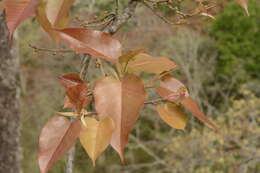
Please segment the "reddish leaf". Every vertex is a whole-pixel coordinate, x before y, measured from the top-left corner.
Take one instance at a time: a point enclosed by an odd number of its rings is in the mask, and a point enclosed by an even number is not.
[[[60,77],[59,76],[59,81],[61,85],[65,87],[67,90],[67,96],[65,96],[64,101],[64,108],[75,108],[79,111],[86,105],[87,105],[89,99],[88,98],[88,85],[84,83],[84,81],[80,79],[79,75],[77,74],[67,74]]]
[[[236,1],[246,12],[249,17],[248,4],[248,0],[236,0]]]
[[[137,55],[136,55],[132,61],[130,61],[127,67],[129,72],[138,72],[136,73],[145,72],[150,73],[159,74],[163,72],[171,70],[176,68],[176,64],[172,61],[169,59],[165,57],[153,57],[147,54],[142,53]]]
[[[191,97],[188,97],[181,100],[181,104],[196,117],[200,120],[204,122],[212,128],[217,131],[219,129],[214,123],[210,121],[200,109],[198,105]]]
[[[38,0],[6,0],[5,3],[5,4],[6,20],[9,31],[9,37],[11,38],[12,35],[14,31],[20,23],[27,19],[35,16],[36,8],[36,7],[38,4]]]
[[[76,108],[73,103],[72,104],[68,96],[66,95],[64,98],[64,108]]]
[[[184,84],[182,83],[178,80],[174,78],[170,75],[166,75],[161,79],[160,86],[156,88],[157,93],[163,98],[173,102],[177,102],[181,99],[185,97],[188,97],[189,95],[188,91]]]
[[[121,45],[119,41],[115,39],[110,35],[106,33],[99,31],[85,29],[79,28],[67,28],[65,29],[57,30],[62,40],[64,40],[70,48],[79,53],[86,53],[92,55],[93,58],[103,58],[109,61],[113,62],[117,61],[119,57],[121,54]]]
[[[111,117],[114,121],[116,126],[112,136],[111,143],[112,147],[119,153],[122,162],[124,162],[124,149],[128,141],[128,136],[139,116],[139,113],[143,106],[146,98],[146,95],[143,83],[141,79],[134,75],[127,75],[120,81],[111,77],[106,77],[99,81],[96,85],[94,92],[95,104],[96,110],[100,118],[106,117],[107,116]]]
[[[38,6],[36,13],[36,18],[39,23],[46,32],[50,35],[52,39],[56,41],[58,45],[59,40],[59,36],[57,31],[53,30],[53,27],[49,20],[48,20],[46,12],[46,2],[43,0],[42,0]]]
[[[71,6],[75,0],[47,0],[46,11],[47,17],[50,22],[54,28],[63,28],[67,26],[69,17],[69,11]]]
[[[81,84],[74,86],[67,89],[67,95],[71,104],[76,108],[79,113],[85,105],[87,105],[89,99],[88,98],[88,85],[86,84]]]
[[[54,117],[50,120],[49,120],[42,130],[39,138],[38,159],[41,172],[42,173],[47,173],[48,171],[53,165],[57,160],[61,159],[61,158],[64,154],[66,152],[74,145],[76,140],[79,136],[80,130],[81,130],[80,121],[78,120],[71,122],[67,119],[63,117]]]
[[[60,40],[59,35],[59,33],[52,28],[63,28],[67,27],[69,20],[69,11],[70,7],[74,1],[75,0],[41,0],[41,2],[37,9],[36,17],[38,22],[40,23],[42,27],[52,38],[58,44]]]
[[[84,82],[85,81],[81,80],[79,75],[77,74],[68,74],[61,76],[58,78],[61,85],[67,89],[71,87],[75,86],[79,84],[83,84]]]

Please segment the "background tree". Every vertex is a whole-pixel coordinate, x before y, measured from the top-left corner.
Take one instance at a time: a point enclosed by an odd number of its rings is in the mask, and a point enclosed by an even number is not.
[[[19,61],[18,56],[15,51],[15,49],[12,49],[12,45],[8,38],[8,30],[5,23],[5,19],[3,13],[0,16],[0,62],[1,60],[0,67],[0,126],[0,153],[1,151],[0,160],[0,168],[1,172],[19,173],[21,170],[21,166],[20,159],[21,161],[20,144],[19,140],[20,136],[20,96],[19,73]]]

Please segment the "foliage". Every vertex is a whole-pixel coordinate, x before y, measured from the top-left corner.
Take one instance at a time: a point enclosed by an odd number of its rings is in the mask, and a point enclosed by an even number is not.
[[[188,173],[206,173],[210,172],[215,173],[222,173],[239,172],[243,173],[250,172],[255,173],[260,171],[259,162],[259,150],[256,149],[259,147],[260,118],[259,120],[260,108],[259,110],[260,100],[255,95],[244,87],[241,87],[240,93],[244,97],[241,99],[233,100],[232,105],[224,116],[219,116],[215,121],[222,125],[222,131],[221,135],[213,133],[212,131],[201,131],[197,129],[193,129],[189,134],[176,136],[172,140],[172,144],[167,148],[165,153],[171,153],[165,157],[167,157],[167,159],[174,168],[171,172],[183,172],[183,168]]]
[[[183,108],[192,113],[195,117],[208,125],[216,131],[219,129],[215,124],[211,122],[201,110],[196,101],[190,96],[186,87],[178,80],[170,74],[176,67],[175,63],[165,57],[161,57],[157,58],[143,53],[139,50],[132,50],[122,55],[122,47],[120,42],[109,34],[105,32],[76,27],[72,28],[68,27],[69,21],[69,13],[73,0],[61,0],[53,2],[49,0],[41,0],[38,4],[37,0],[29,0],[17,3],[11,0],[4,2],[4,9],[6,13],[6,21],[11,37],[14,31],[23,21],[36,15],[37,20],[42,27],[59,46],[61,40],[76,53],[87,54],[89,59],[96,59],[96,63],[103,75],[96,81],[87,82],[82,79],[86,76],[71,73],[60,76],[59,81],[66,91],[66,95],[64,99],[64,108],[69,108],[73,112],[58,112],[61,116],[52,117],[45,125],[41,131],[39,139],[38,158],[41,173],[47,173],[53,166],[76,142],[79,138],[82,145],[92,160],[94,166],[96,158],[111,144],[112,147],[119,155],[123,164],[125,162],[124,155],[125,150],[130,134],[140,115],[140,112],[146,104],[157,105],[157,110],[163,120],[171,126],[178,129],[184,129],[187,119],[183,112]],[[194,16],[198,14],[209,16],[205,5],[200,2],[194,15],[184,14],[178,14],[184,18]],[[147,97],[147,89],[151,88],[156,91],[160,97],[156,100],[146,101]],[[146,86],[142,77],[142,73],[150,73],[150,79],[149,84],[152,86]],[[238,2],[247,12],[247,1],[243,0]],[[107,74],[104,70],[104,63],[110,67],[111,71]],[[116,21],[115,17],[112,21]],[[153,156],[158,160],[157,156]]]
[[[244,81],[253,78],[260,78],[260,51],[259,47],[260,43],[260,25],[259,21],[260,13],[260,2],[250,1],[249,6],[250,12],[250,16],[246,16],[244,12],[233,3],[229,3],[222,13],[217,16],[216,20],[213,24],[210,31],[212,35],[216,38],[217,44],[218,49],[220,53],[220,57],[217,61],[218,64],[217,75],[221,77],[228,75],[227,79],[235,74],[239,68],[240,74],[240,80]]]

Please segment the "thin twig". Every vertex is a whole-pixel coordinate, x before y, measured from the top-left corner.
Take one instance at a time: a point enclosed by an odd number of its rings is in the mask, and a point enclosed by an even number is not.
[[[74,51],[66,49],[55,49],[41,48],[35,46],[30,44],[28,44],[29,46],[30,47],[34,49],[36,51],[41,51],[55,53],[70,53],[74,52]]]
[[[145,102],[145,104],[157,104],[157,103],[165,101],[165,99],[164,99],[161,98],[157,99]]]
[[[139,139],[132,135],[130,135],[130,139],[131,139],[138,144],[140,148],[141,148],[148,154],[152,157],[153,157],[155,161],[165,166],[167,165],[167,163],[156,155],[153,151],[146,147]]]
[[[177,23],[174,23],[170,21],[158,12],[146,2],[144,1],[142,1],[142,4],[152,11],[152,12],[166,23],[172,25],[177,25]]]
[[[115,10],[116,15],[120,14],[119,13],[119,0],[115,0],[116,7]]]
[[[114,20],[114,18],[117,16],[113,13],[111,13],[107,15],[101,19],[89,21],[86,21],[84,22],[77,18],[78,21],[81,22],[80,26],[85,27],[83,28],[92,27],[96,27],[108,24],[109,23]]]
[[[83,79],[85,82],[86,78],[86,77],[88,70],[90,62],[90,55],[88,54],[84,54],[82,55],[81,53],[80,57],[81,55],[81,63],[80,78]]]
[[[75,155],[75,145],[69,150],[68,154],[66,166],[66,173],[73,173],[73,163]],[[75,118],[71,117],[70,116],[70,120],[71,122],[75,120]]]
[[[68,155],[66,167],[66,173],[73,173],[73,164],[75,153],[75,144],[70,150],[68,153]]]

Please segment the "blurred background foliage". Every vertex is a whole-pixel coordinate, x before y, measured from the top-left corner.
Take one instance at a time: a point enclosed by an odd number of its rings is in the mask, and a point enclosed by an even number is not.
[[[250,18],[243,14],[245,12],[234,3],[228,4],[225,10],[218,16],[216,22],[215,21],[210,30],[211,35],[217,40],[217,45],[220,55],[218,62],[218,74],[221,76],[230,76],[237,72],[237,68],[240,68],[244,70],[244,75],[240,76],[242,81],[250,80],[253,78],[260,78],[260,64],[256,62],[260,62],[260,52],[259,48],[260,42],[260,24],[259,20],[260,10],[260,4],[253,1],[249,3],[250,13]]]
[[[98,159],[96,169],[92,166],[90,160],[79,144],[76,148],[75,173],[87,172],[92,173],[147,173],[256,173],[260,172],[260,52],[260,3],[252,0],[249,4],[250,17],[246,16],[244,10],[230,1],[224,8],[219,10],[215,21],[204,17],[197,19],[205,23],[199,25],[194,22],[190,25],[180,26],[171,26],[164,23],[144,7],[139,7],[134,18],[115,35],[122,43],[125,49],[145,48],[148,53],[157,56],[167,56],[179,65],[179,69],[173,74],[188,86],[191,94],[200,104],[207,115],[221,127],[221,133],[217,134],[189,115],[189,122],[185,131],[172,129],[160,120],[152,105],[146,106],[130,137],[129,144],[126,150],[127,165],[121,166],[118,155],[110,148]],[[19,29],[18,36],[19,53],[21,64],[22,76],[22,127],[21,138],[23,149],[23,172],[39,172],[37,161],[37,140],[41,129],[48,119],[56,114],[54,113],[62,110],[64,91],[57,82],[57,77],[65,73],[79,72],[80,66],[80,56],[72,53],[62,54],[52,54],[45,52],[36,52],[28,46],[29,43],[44,48],[55,48],[55,45],[34,20],[25,22]],[[76,17],[91,20],[95,15],[99,17],[114,9],[113,0],[92,0],[88,1],[78,0],[73,7],[71,19],[74,26],[78,25]],[[54,173],[61,173],[65,171],[65,157],[49,172]],[[90,68],[91,74],[89,78],[100,76],[93,60]],[[157,97],[153,90],[148,90],[151,98]],[[170,11],[162,9],[170,20],[171,15]],[[123,6],[127,1],[120,1]],[[150,76],[144,74],[144,79]]]

